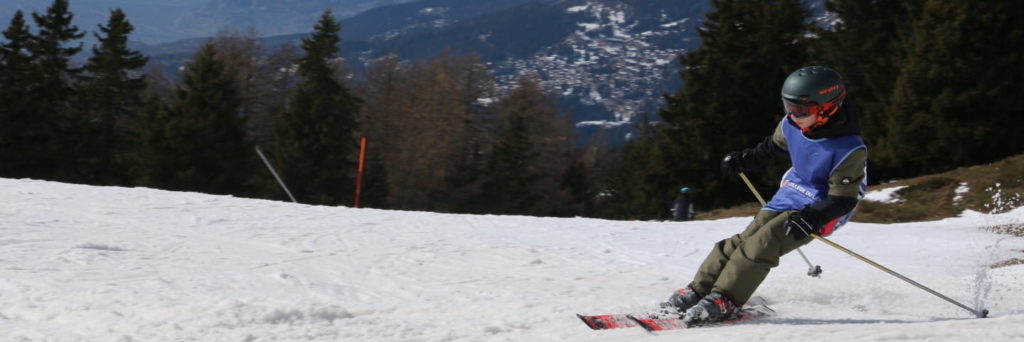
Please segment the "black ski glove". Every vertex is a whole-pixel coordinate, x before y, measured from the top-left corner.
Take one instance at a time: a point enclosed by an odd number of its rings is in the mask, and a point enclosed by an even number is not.
[[[729,174],[737,174],[749,171],[745,161],[744,160],[745,155],[744,151],[735,151],[729,153],[723,158],[721,166],[724,173]]]
[[[808,237],[811,234],[818,234],[824,224],[823,219],[819,213],[807,206],[801,211],[790,214],[785,224],[787,236],[791,236],[794,240],[798,241]]]

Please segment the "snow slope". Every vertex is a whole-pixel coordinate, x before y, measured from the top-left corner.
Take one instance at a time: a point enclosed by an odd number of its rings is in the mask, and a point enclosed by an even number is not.
[[[990,269],[986,265],[1023,256],[1024,239],[982,231],[978,227],[1024,223],[1024,209],[998,215],[969,214],[944,221],[887,225],[853,223],[839,231],[832,240],[965,304],[990,309],[992,318],[972,319],[969,313],[816,241],[803,250],[824,272],[820,280],[805,276],[807,265],[795,254],[787,255],[758,291],[780,315],[750,324],[653,334],[637,329],[591,332],[573,314],[645,311],[688,282],[713,242],[739,231],[749,219],[667,223],[500,216],[475,216],[310,206],[287,203],[145,189],[82,186],[40,181],[0,179],[0,341],[303,341],[492,341],[775,340],[968,340],[1001,341],[1024,340],[1024,264]]]

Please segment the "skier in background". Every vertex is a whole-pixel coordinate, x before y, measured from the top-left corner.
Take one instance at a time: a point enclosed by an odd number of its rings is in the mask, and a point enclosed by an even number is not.
[[[846,89],[838,72],[826,67],[812,66],[799,69],[788,76],[782,87],[782,100],[786,115],[772,134],[754,147],[729,153],[723,158],[722,167],[727,174],[762,171],[770,161],[788,154],[793,165],[783,177],[779,190],[754,218],[744,231],[717,243],[698,270],[693,280],[686,288],[677,290],[668,300],[690,324],[716,323],[734,317],[774,267],[778,265],[780,257],[811,241],[810,234],[828,235],[849,220],[866,187],[866,147],[860,136],[861,114],[846,96]]]
[[[694,204],[690,192],[692,191],[687,187],[682,187],[675,200],[671,209],[672,216],[675,221],[686,221],[693,220],[695,216]]]

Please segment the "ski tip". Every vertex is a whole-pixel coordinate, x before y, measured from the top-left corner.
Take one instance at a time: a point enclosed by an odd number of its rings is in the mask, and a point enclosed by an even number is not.
[[[603,327],[597,323],[593,316],[589,316],[577,313],[577,316],[581,318],[579,319],[584,321],[582,322],[588,326],[591,330],[600,330],[605,328]]]
[[[601,328],[591,319],[590,319],[586,316],[580,314],[576,314],[577,317],[584,322],[587,326],[593,330],[598,330]]]

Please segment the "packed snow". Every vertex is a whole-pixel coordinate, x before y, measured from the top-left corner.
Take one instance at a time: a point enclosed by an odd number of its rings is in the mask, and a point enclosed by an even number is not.
[[[852,223],[832,235],[831,240],[971,307],[991,310],[990,318],[983,319],[821,243],[813,242],[802,250],[825,271],[820,279],[806,276],[807,264],[795,253],[786,256],[756,293],[769,301],[777,316],[736,325],[650,334],[638,328],[592,332],[574,315],[646,311],[688,282],[714,242],[742,230],[750,218],[678,223],[449,214],[317,206],[137,188],[95,187],[29,180],[0,179],[0,341],[628,341],[645,340],[748,341],[933,340],[1020,341],[1024,334],[1024,264],[1005,261],[1024,258],[1024,238],[993,233],[982,227],[1019,227],[1024,221],[1024,208],[998,214],[969,213],[942,221],[887,225]]]

